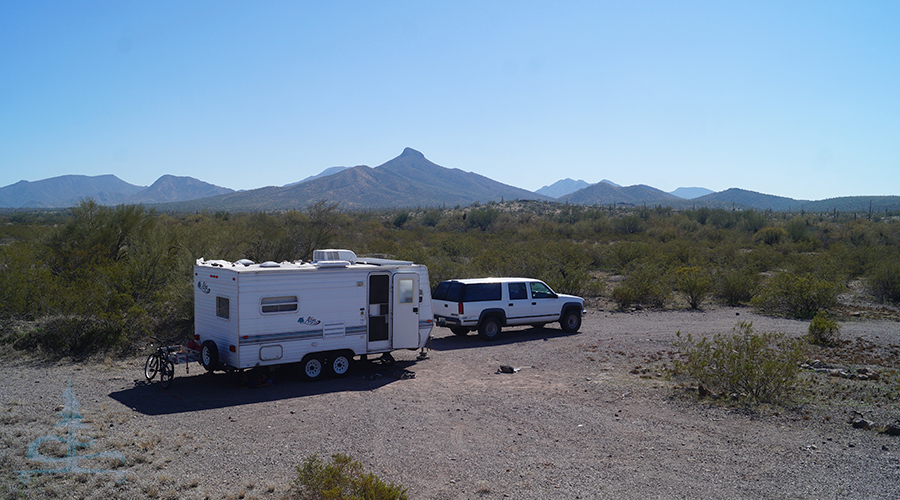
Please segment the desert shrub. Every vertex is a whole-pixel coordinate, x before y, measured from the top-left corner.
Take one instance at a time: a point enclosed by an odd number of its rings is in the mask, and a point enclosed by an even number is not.
[[[784,314],[799,318],[807,319],[811,318],[819,311],[834,307],[837,303],[837,298],[842,286],[832,281],[821,279],[809,274],[801,275],[786,272],[782,272],[769,279],[762,287],[759,293],[751,300],[754,306],[763,311]]]
[[[410,218],[410,214],[407,212],[399,212],[394,218],[392,223],[394,227],[400,229],[408,222]]]
[[[87,358],[99,353],[107,352],[111,348],[116,347],[123,335],[121,325],[114,321],[92,317],[69,315],[45,317],[28,324],[14,337],[8,338],[15,349],[56,359],[68,357],[78,360]]]
[[[769,245],[775,245],[780,243],[788,238],[788,234],[786,230],[780,227],[765,227],[757,232],[754,236],[754,240]]]
[[[867,282],[870,293],[880,301],[885,301],[900,302],[900,263],[894,260],[885,260],[873,268],[869,273]]]
[[[635,301],[635,290],[626,284],[619,284],[612,289],[611,294],[611,299],[616,303],[619,310],[624,310],[630,307]]]
[[[485,231],[499,218],[500,213],[497,209],[489,207],[473,209],[466,216],[466,223],[468,228],[475,228]]]
[[[800,369],[799,364],[805,357],[801,341],[784,339],[784,334],[775,332],[758,334],[753,331],[751,323],[740,322],[736,325],[731,335],[716,334],[712,339],[703,338],[695,342],[690,334],[684,339],[678,331],[676,344],[683,357],[674,364],[677,372],[686,374],[716,393],[726,393],[752,402],[779,402],[787,393],[796,380]]]
[[[424,212],[422,219],[422,224],[426,226],[433,227],[437,226],[441,219],[441,212],[436,209],[431,209]]]
[[[633,264],[625,279],[613,291],[613,300],[622,305],[619,300],[627,297],[631,297],[631,303],[637,303],[653,307],[663,307],[671,295],[671,288],[665,267],[658,262],[646,262]]]
[[[840,325],[835,321],[829,317],[825,311],[818,311],[815,315],[810,323],[808,330],[808,337],[811,343],[826,346],[833,346],[838,344],[840,340]]]
[[[715,296],[727,304],[733,306],[739,305],[750,301],[758,287],[759,279],[759,274],[744,269],[736,268],[721,268],[714,273],[715,278],[713,286],[713,292]]]
[[[683,267],[677,268],[674,272],[674,282],[675,290],[681,293],[686,297],[691,308],[695,309],[699,308],[700,303],[704,301],[712,286],[712,280],[708,272],[698,266],[692,267]]]
[[[644,230],[646,226],[643,218],[638,215],[626,215],[613,221],[613,227],[618,233],[629,235],[640,233]]]
[[[301,465],[297,466],[297,476],[288,498],[298,500],[407,500],[406,489],[392,483],[386,483],[373,474],[364,472],[362,465],[348,456],[341,454],[334,454],[331,463],[324,463],[315,455],[306,459]]]

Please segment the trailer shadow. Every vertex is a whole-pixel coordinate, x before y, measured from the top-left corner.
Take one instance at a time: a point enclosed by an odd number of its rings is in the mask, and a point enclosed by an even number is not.
[[[459,336],[451,333],[449,329],[442,328],[433,330],[433,336],[427,347],[436,351],[448,351],[500,345],[515,344],[548,340],[558,338],[564,338],[580,334],[579,332],[567,333],[559,329],[540,327],[512,327],[504,328],[496,340],[488,341],[484,340],[474,331],[465,336]],[[434,333],[447,333],[443,336],[434,336]]]
[[[409,369],[416,365],[416,360],[399,360],[390,364],[372,360],[354,363],[353,369],[345,378],[310,381],[303,380],[300,364],[282,365],[268,374],[271,385],[248,383],[248,376],[252,371],[240,373],[205,373],[201,367],[191,368],[190,375],[185,375],[182,364],[176,367],[176,375],[169,389],[162,389],[157,377],[151,383],[143,379],[136,381],[134,387],[110,393],[109,397],[140,413],[153,416],[216,409],[341,392],[370,391],[415,375]]]

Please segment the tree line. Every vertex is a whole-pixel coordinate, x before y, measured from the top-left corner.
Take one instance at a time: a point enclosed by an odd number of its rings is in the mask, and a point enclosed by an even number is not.
[[[798,214],[701,208],[681,211],[660,207],[593,207],[533,201],[510,201],[458,207],[411,210],[344,212],[334,203],[321,201],[304,210],[269,213],[159,213],[138,205],[102,206],[89,199],[65,212],[12,212],[0,216],[0,312],[3,344],[14,349],[79,358],[99,353],[129,353],[149,337],[186,337],[193,329],[192,265],[197,258],[266,261],[310,260],[316,248],[336,247],[353,249],[358,255],[376,255],[414,261],[428,266],[432,287],[443,279],[485,276],[525,276],[543,279],[557,291],[610,300],[618,307],[700,307],[709,302],[752,306],[766,312],[807,318],[836,306],[838,296],[852,284],[862,284],[863,291],[879,301],[900,302],[900,218],[895,214]]]

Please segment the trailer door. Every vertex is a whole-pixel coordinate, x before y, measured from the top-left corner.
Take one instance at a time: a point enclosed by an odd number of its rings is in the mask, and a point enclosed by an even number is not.
[[[367,348],[368,352],[390,351],[391,347],[391,332],[389,318],[389,308],[391,304],[390,292],[391,284],[391,275],[383,274],[370,274],[369,279],[368,304],[369,309],[368,320],[368,333]]]
[[[399,349],[407,348],[412,349],[419,347],[419,277],[417,273],[396,273],[393,278],[393,297],[392,301],[393,311],[393,349]]]

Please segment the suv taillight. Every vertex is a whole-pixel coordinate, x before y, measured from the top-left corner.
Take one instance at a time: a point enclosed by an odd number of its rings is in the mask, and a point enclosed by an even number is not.
[[[458,312],[460,315],[464,314],[464,304],[461,302],[459,302],[458,305]]]

